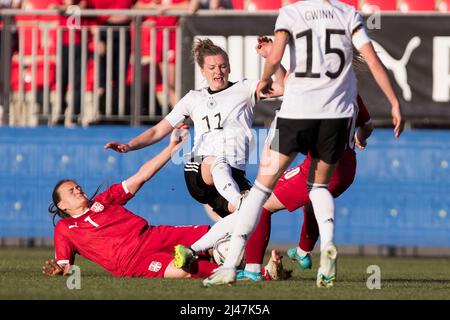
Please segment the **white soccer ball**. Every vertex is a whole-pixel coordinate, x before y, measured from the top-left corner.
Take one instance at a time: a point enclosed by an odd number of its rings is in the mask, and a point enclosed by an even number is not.
[[[213,258],[215,262],[219,265],[223,264],[228,254],[230,244],[231,236],[230,234],[226,234],[225,236],[219,239],[214,243],[213,250]],[[245,248],[241,254],[239,261],[239,267],[237,268],[241,268],[244,264],[245,267],[245,261],[244,256]]]

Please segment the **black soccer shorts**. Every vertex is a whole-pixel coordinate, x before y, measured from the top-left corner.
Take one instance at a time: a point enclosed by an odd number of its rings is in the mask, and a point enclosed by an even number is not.
[[[207,185],[204,181],[201,174],[201,166],[203,159],[202,157],[195,157],[186,163],[184,169],[184,173],[186,185],[189,192],[194,199],[201,203],[210,205],[217,214],[223,218],[231,213],[228,209],[228,201],[220,195],[215,187]],[[245,178],[245,171],[231,167],[232,173],[232,177],[237,184],[241,192],[251,189],[251,183]]]
[[[333,164],[337,163],[343,151],[347,146],[350,140],[352,118],[324,119],[296,119],[276,118],[276,130],[270,144],[271,149],[287,156],[294,152],[300,152],[306,155],[309,151],[313,158],[321,160],[329,164]]]

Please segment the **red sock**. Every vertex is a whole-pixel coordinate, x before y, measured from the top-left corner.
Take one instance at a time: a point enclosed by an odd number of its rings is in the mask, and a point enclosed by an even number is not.
[[[198,260],[195,267],[194,268],[191,273],[191,277],[194,278],[206,278],[210,276],[212,274],[213,270],[218,268],[220,266],[215,263],[205,260]]]
[[[313,206],[309,204],[303,207],[304,217],[299,244],[299,246],[303,251],[310,252],[313,250],[319,236],[319,230],[317,222],[312,207]]]
[[[272,213],[264,208],[262,208],[260,218],[256,228],[250,237],[247,243],[246,248],[246,256],[245,256],[247,264],[262,264],[263,262],[265,251],[269,242],[270,237],[271,225],[271,215]]]

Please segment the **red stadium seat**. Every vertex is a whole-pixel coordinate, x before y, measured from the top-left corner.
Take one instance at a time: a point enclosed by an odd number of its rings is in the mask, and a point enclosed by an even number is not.
[[[338,0],[340,1],[348,4],[354,6],[357,10],[359,7],[359,0]],[[285,0],[285,5],[294,3],[296,2],[300,0]]]
[[[437,10],[441,12],[450,12],[450,0],[439,0],[437,4]]]
[[[268,10],[277,10],[283,6],[283,1],[281,0],[274,0],[270,1],[264,0],[249,0],[248,3],[247,8],[249,11]]]
[[[397,9],[397,0],[361,0],[360,7],[361,11],[365,13],[370,13],[375,11],[379,9],[381,11],[396,11]],[[377,9],[373,8],[375,7],[379,7]]]
[[[400,11],[404,12],[415,11],[435,11],[436,7],[436,5],[435,0],[400,0],[399,3],[399,7]]]
[[[244,8],[244,1],[246,0],[232,0],[232,6],[234,10],[243,10]]]
[[[351,5],[357,9],[359,9],[359,0],[340,0],[340,1],[345,3]]]
[[[24,1],[23,1],[26,8],[41,9],[48,9],[50,5],[61,4],[64,2],[61,0],[26,0]]]

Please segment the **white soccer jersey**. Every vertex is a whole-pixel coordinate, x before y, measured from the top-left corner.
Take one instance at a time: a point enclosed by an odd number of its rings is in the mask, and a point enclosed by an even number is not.
[[[255,93],[258,80],[253,80],[244,79],[235,83],[225,90],[215,93],[210,93],[207,87],[199,90],[192,90],[187,94],[176,104],[174,108],[166,117],[170,124],[174,127],[188,116],[193,120],[195,132],[194,146],[190,156],[224,156],[231,166],[241,170],[245,170],[245,166],[248,160],[250,143],[252,138],[253,107],[255,106]]]
[[[281,8],[274,31],[284,30],[290,32],[290,53],[291,57],[290,74],[287,81],[282,105],[278,117],[296,119],[322,119],[347,118],[353,115],[357,91],[356,78],[352,67],[353,45],[358,49],[370,41],[365,31],[361,17],[352,6],[333,0],[304,0]]]

